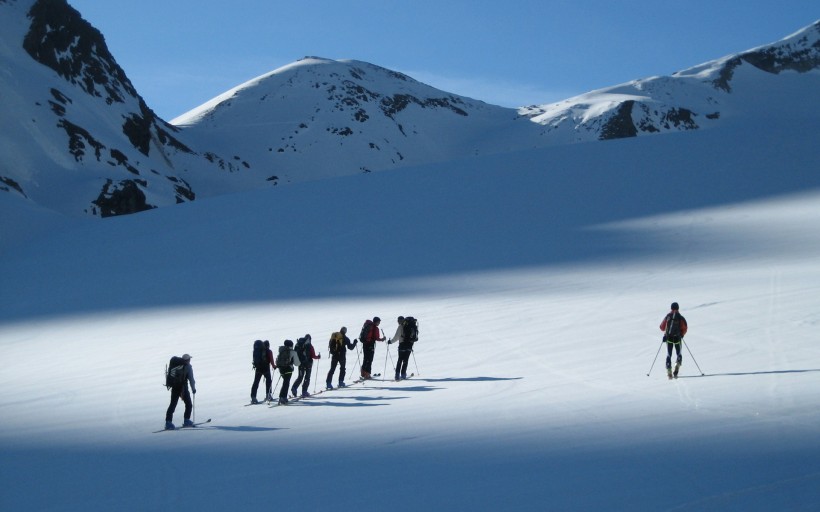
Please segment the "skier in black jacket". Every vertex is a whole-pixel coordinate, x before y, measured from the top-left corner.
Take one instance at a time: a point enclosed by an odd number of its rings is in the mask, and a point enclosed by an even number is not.
[[[165,430],[171,430],[175,429],[172,419],[180,396],[185,404],[183,427],[192,427],[193,423],[191,420],[192,406],[191,393],[196,394],[196,386],[192,367],[190,361],[192,357],[188,354],[183,354],[182,359],[184,366],[184,381],[171,387],[171,397],[169,406],[166,412],[165,425]],[[190,383],[191,389],[189,394],[188,383]]]
[[[333,377],[338,363],[340,370],[338,382],[338,387],[345,387],[346,365],[346,350],[354,350],[359,340],[352,341],[346,336],[347,328],[343,326],[340,331],[332,333],[329,343],[329,352],[332,358],[326,380],[326,389],[333,389],[332,384]]]

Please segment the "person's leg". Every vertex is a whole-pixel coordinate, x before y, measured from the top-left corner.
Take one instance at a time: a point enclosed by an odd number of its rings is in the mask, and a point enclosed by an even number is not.
[[[169,406],[166,412],[166,422],[171,422],[179,399],[181,391],[181,387],[174,387],[171,391],[171,397]]]

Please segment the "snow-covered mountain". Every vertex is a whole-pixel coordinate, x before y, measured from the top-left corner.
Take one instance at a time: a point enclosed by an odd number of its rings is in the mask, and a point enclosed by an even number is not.
[[[157,206],[193,200],[197,195],[187,180],[187,171],[194,168],[199,179],[241,167],[241,162],[227,161],[212,153],[198,152],[178,129],[159,119],[145,103],[108,50],[103,36],[63,0],[5,0],[0,3],[0,58],[4,64],[0,78],[0,184],[0,201],[27,201],[61,213],[105,216],[142,211]]]
[[[820,87],[817,76],[820,65],[820,21],[778,42],[715,60],[666,76],[648,78],[598,90],[556,103],[522,108],[519,112],[547,128],[546,136],[561,142],[613,139],[674,131],[683,131],[708,128],[731,116],[769,116],[816,115],[815,105],[820,102]],[[805,76],[805,83],[796,91],[776,79],[777,75],[793,73]],[[782,110],[782,103],[771,101],[771,97],[793,95],[795,109]],[[769,105],[777,105],[780,111],[773,111]],[[811,111],[802,112],[807,105]]]
[[[364,62],[309,57],[246,82],[168,123],[158,118],[142,99],[105,45],[104,37],[63,0],[0,0],[0,53],[5,67],[0,79],[0,209],[4,211],[3,233],[21,216],[50,211],[73,215],[107,216],[131,213],[206,197],[290,183],[580,142],[700,128],[716,125],[733,116],[772,115],[764,108],[771,96],[788,95],[797,107],[780,115],[813,115],[820,86],[817,23],[777,43],[715,61],[666,77],[656,77],[596,91],[555,104],[513,109],[500,107],[433,88],[405,75]]]
[[[433,88],[403,74],[363,62],[347,60],[337,61],[313,57],[307,57],[241,85],[171,121],[205,146],[217,148],[220,152],[235,151],[246,156],[252,169],[269,169],[267,179],[283,182],[292,182],[411,166],[477,155],[512,151],[542,145],[541,129],[511,109],[495,106]]]

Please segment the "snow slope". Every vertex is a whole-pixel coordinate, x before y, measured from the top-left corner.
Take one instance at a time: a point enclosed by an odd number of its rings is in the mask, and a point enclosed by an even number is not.
[[[818,116],[738,119],[708,131],[522,151],[382,173],[364,174],[221,197],[99,222],[71,221],[0,254],[0,457],[0,508],[43,510],[239,510],[264,507],[412,510],[817,510],[820,497],[817,391],[820,380],[820,350],[817,343],[820,240]],[[400,313],[420,317],[421,337],[410,365],[417,378],[400,383],[376,381],[282,408],[248,407],[252,340],[269,338],[274,345],[310,332],[324,355],[326,337],[344,324],[355,333],[365,318],[379,315],[389,336]],[[169,395],[160,383],[168,357],[191,352],[197,379],[196,420],[214,418],[207,430],[158,433]],[[647,377],[660,342],[659,323],[674,299],[690,322],[681,380],[667,382],[660,356]],[[389,373],[392,354],[379,345],[374,366]]]

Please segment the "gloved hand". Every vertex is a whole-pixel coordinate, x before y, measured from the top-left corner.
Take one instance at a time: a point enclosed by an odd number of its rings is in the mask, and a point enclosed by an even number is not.
[[[195,395],[197,391],[195,390],[197,389],[193,389],[192,392],[194,395]]]

